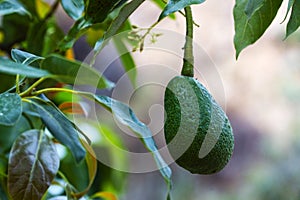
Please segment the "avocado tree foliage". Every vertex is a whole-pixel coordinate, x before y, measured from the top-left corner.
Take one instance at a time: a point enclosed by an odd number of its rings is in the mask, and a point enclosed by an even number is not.
[[[116,191],[113,186],[105,188],[97,175],[101,169],[97,161],[89,140],[71,119],[72,114],[84,114],[79,102],[84,98],[97,103],[105,108],[113,114],[119,122],[129,127],[141,140],[147,150],[151,153],[170,191],[171,185],[171,170],[158,152],[155,142],[148,127],[137,118],[131,109],[123,103],[109,97],[71,89],[73,84],[93,86],[99,90],[113,88],[114,84],[92,67],[93,61],[90,65],[74,60],[71,49],[80,37],[86,36],[88,43],[93,46],[95,56],[100,52],[108,39],[118,33],[137,29],[128,21],[131,15],[146,0],[57,0],[50,4],[42,0],[0,0],[0,78],[1,82],[0,87],[0,199],[60,199],[55,195],[63,195],[69,199],[92,198],[116,199]],[[235,27],[234,43],[237,57],[244,48],[258,40],[269,26],[275,17],[282,4],[282,0],[237,0],[233,11]],[[174,13],[194,4],[201,4],[205,0],[151,0],[151,2],[159,6],[162,10],[155,24],[167,17],[174,19]],[[288,0],[287,16],[291,10],[286,29],[286,37],[298,29],[300,22],[300,0]],[[60,5],[65,12],[74,22],[66,34],[61,30],[54,15]],[[126,72],[135,70],[134,61],[129,53],[120,57]],[[135,35],[135,43],[131,43],[134,49],[137,46],[142,49],[145,36]],[[48,190],[50,186],[59,186],[65,190],[59,194],[52,193]],[[63,146],[67,155],[63,157],[59,156],[56,149]],[[137,73],[130,73],[129,77],[133,84]],[[79,71],[84,72],[79,81],[75,79]],[[110,176],[105,182],[113,181]],[[167,198],[171,198],[168,191]]]

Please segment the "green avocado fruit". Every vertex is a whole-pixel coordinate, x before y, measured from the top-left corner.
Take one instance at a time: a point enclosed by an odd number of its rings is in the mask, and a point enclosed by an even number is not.
[[[216,102],[204,86],[192,77],[182,76],[176,76],[169,82],[165,91],[164,105],[165,109],[165,118],[164,131],[168,149],[172,157],[178,165],[191,172],[191,173],[202,174],[212,174],[218,172],[223,169],[230,159],[232,155],[234,146],[234,137],[230,123],[226,115],[220,106]]]

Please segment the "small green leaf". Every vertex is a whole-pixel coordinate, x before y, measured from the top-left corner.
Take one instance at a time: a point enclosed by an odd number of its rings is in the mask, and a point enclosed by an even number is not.
[[[56,149],[52,141],[40,130],[30,130],[21,134],[16,140],[11,150],[9,159],[8,170],[8,189],[11,196],[13,200],[24,200],[41,199],[44,194],[47,190],[55,176],[58,170],[59,166],[59,158],[57,154]]]
[[[120,59],[127,74],[133,86],[134,85],[136,84],[136,80],[137,72],[135,63],[132,57],[130,52],[127,48],[122,39],[118,39],[114,38],[113,40],[116,48],[118,52],[120,55]]]
[[[121,1],[122,0],[91,0],[87,1],[84,2],[86,2],[85,18],[87,21],[91,21],[93,23],[99,23],[104,21],[109,14],[111,12],[118,6]]]
[[[246,6],[245,11],[245,12],[249,19],[257,10],[259,10],[263,5],[265,0],[249,0]]]
[[[204,0],[169,0],[168,3],[164,9],[159,17],[159,21],[160,20],[169,15],[176,12],[181,10],[188,6],[195,4],[200,4],[206,1]]]
[[[4,94],[0,94],[0,125],[12,126],[17,122],[20,117],[22,112],[21,97],[17,94],[6,93]]]
[[[289,0],[288,5],[286,12],[286,14],[283,21],[282,21],[283,23],[286,19],[290,10],[294,4],[295,0]]]
[[[62,6],[65,11],[71,18],[75,20],[79,19],[82,15],[84,10],[84,1],[82,0],[62,0],[61,2]]]
[[[41,57],[40,57],[30,53],[16,49],[12,49],[11,54],[12,59],[17,63],[21,63],[27,65],[29,65],[34,62],[38,60],[41,60],[45,58]]]
[[[47,102],[41,99],[37,98],[31,100],[31,102],[34,107],[39,114],[43,122],[55,138],[70,149],[77,162],[80,162],[85,156],[86,152],[81,143],[79,139],[77,127],[52,103],[51,102]]]
[[[69,60],[59,55],[54,55],[54,54],[47,57],[43,60],[41,64],[41,68],[47,70],[52,74],[52,78],[62,82],[70,84],[87,85],[93,86],[99,89],[110,88],[114,87],[114,83],[113,83],[108,80],[102,75],[99,72],[83,63]]]
[[[29,12],[16,0],[2,0],[0,3],[0,16],[2,15],[13,14],[11,13],[28,14],[29,16]]]
[[[6,59],[0,57],[0,73],[15,75],[20,74],[18,75],[23,75],[30,78],[38,78],[43,77],[50,76],[50,75],[47,71],[35,68],[24,64],[16,63],[10,60]]]
[[[261,6],[252,14],[250,19],[245,12],[245,8],[247,5],[248,1],[244,0],[236,0],[236,3],[234,9],[235,34],[234,39],[234,43],[236,51],[236,59],[242,50],[249,45],[252,44],[258,40],[269,26],[275,17],[280,6],[283,0],[265,0],[262,6]]]
[[[95,95],[87,93],[83,95],[88,98],[93,99],[98,103],[106,108],[115,116],[118,121],[128,127],[138,136],[139,136],[142,141],[147,149],[147,150],[151,152],[158,167],[163,177],[167,183],[169,188],[171,184],[171,170],[161,156],[158,150],[155,142],[152,136],[152,134],[149,128],[137,118],[132,109],[127,105],[121,102],[106,96]]]
[[[292,12],[289,20],[287,25],[286,32],[286,38],[291,34],[297,30],[300,25],[300,0],[294,0],[294,2],[292,6]]]

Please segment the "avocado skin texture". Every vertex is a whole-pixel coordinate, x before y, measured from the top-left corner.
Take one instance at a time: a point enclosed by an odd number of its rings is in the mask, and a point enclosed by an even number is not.
[[[204,86],[192,77],[182,76],[176,76],[169,82],[165,92],[164,104],[165,110],[165,121],[164,128],[165,138],[168,145],[168,149],[175,162],[180,166],[194,174],[212,174],[218,172],[224,168],[232,156],[234,145],[234,137],[230,123],[226,115],[222,109],[213,98]]]

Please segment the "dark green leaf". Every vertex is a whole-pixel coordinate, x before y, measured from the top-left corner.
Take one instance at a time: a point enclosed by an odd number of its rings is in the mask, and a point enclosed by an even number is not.
[[[44,21],[38,21],[38,22],[31,24],[31,25],[28,32],[26,40],[27,44],[27,48],[26,49],[27,51],[36,55],[41,56],[43,51],[44,45],[45,36],[48,28],[47,23]]]
[[[283,21],[283,23],[286,19],[290,10],[294,4],[295,0],[289,0],[287,9],[286,14]]]
[[[195,4],[200,4],[204,2],[206,0],[169,0],[168,3],[162,12],[159,18],[159,20],[160,20],[169,15],[176,12],[181,10],[186,7]]]
[[[249,18],[245,12],[245,8],[248,2],[244,0],[236,0],[236,3],[234,9],[235,33],[234,39],[234,43],[236,51],[236,58],[244,48],[251,44],[252,44],[258,40],[269,26],[275,17],[280,6],[283,0],[266,0],[262,6],[258,8],[254,14]]]
[[[55,176],[58,170],[59,166],[59,158],[57,154],[56,149],[53,143],[42,131],[38,130],[31,130],[21,134],[16,140],[11,150],[9,159],[8,172],[8,186],[9,192],[13,200],[24,200],[41,199],[43,195],[47,190]]]
[[[110,26],[107,30],[103,37],[99,40],[97,42],[94,48],[95,54],[93,60],[95,60],[96,56],[102,49],[112,36],[113,36],[118,33],[119,29],[123,26],[129,17],[145,0],[134,0],[136,1],[132,1],[124,6],[120,11],[118,16],[114,19]]]
[[[134,85],[136,84],[136,77],[137,73],[135,63],[132,57],[130,52],[127,48],[122,39],[117,38],[119,39],[114,38],[113,40],[116,48],[117,49],[120,56],[120,59],[127,74],[133,86]]]
[[[14,13],[25,14],[29,14],[29,13],[18,1],[14,0],[2,0],[0,3],[0,16],[3,15],[11,14]]]
[[[259,10],[263,5],[265,0],[249,0],[246,6],[245,11],[245,12],[249,19],[257,10]]]
[[[0,78],[1,82],[0,87],[0,93],[6,92],[7,91],[14,87],[16,82],[16,77],[12,75],[8,75],[6,74],[0,73]]]
[[[12,14],[3,16],[2,22],[0,30],[1,30],[4,36],[4,40],[0,42],[0,48],[10,53],[11,49],[16,43],[20,43],[26,39],[27,32],[29,28],[30,20],[28,16],[23,16],[19,14],[15,13],[16,14]]]
[[[100,89],[106,88],[110,88],[114,87],[114,84],[105,78],[103,75],[99,74],[99,72],[83,63],[69,60],[61,56],[57,55],[51,55],[47,57],[46,58],[46,59],[42,61],[41,66],[42,69],[46,69],[47,70],[51,73],[53,74],[53,78],[65,83],[72,84],[84,85],[88,85],[96,87]]]
[[[95,101],[109,110],[119,122],[125,125],[131,129],[142,141],[147,149],[152,153],[159,169],[161,173],[170,188],[171,180],[171,170],[165,162],[161,156],[158,150],[155,142],[152,136],[150,129],[143,123],[138,119],[132,110],[129,106],[123,103],[106,96],[102,96],[90,94],[85,94],[86,98],[95,99]]]
[[[39,114],[43,122],[55,138],[70,149],[77,162],[80,162],[85,156],[86,152],[81,143],[79,139],[77,127],[53,104],[51,102],[47,102],[41,99],[35,98],[37,99],[32,99],[32,104],[36,110]]]
[[[27,52],[16,49],[12,49],[11,54],[12,59],[16,62],[19,63],[26,64],[24,65],[29,65],[34,62],[38,60],[42,60],[43,58]]]
[[[3,93],[5,94],[0,94],[0,125],[12,126],[13,125],[17,122],[21,115],[22,111],[21,101],[21,97],[17,94],[7,93]]]
[[[291,34],[297,30],[300,24],[300,0],[294,0],[294,2],[292,6],[292,12],[289,20],[287,25],[286,34],[286,38]]]
[[[99,23],[104,21],[109,14],[111,12],[118,6],[121,1],[122,0],[86,0],[85,3],[86,3],[85,8],[86,8],[85,13],[85,18],[86,20],[91,22],[92,23]]]
[[[87,21],[82,17],[80,18],[79,18],[71,28],[67,34],[59,44],[59,50],[62,52],[64,52],[69,49],[72,48],[78,38],[84,34],[88,29],[88,28],[92,26],[92,24],[88,21]]]
[[[67,14],[73,19],[75,20],[79,19],[82,15],[84,10],[84,1],[82,0],[62,0],[61,2],[62,6]]]
[[[26,76],[30,78],[36,78],[50,76],[50,75],[47,71],[31,67],[27,65],[13,62],[11,60],[5,59],[0,57],[0,73],[8,74],[13,75],[17,75],[17,74]]]

